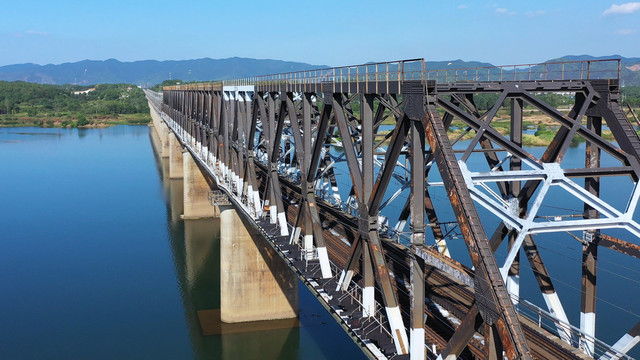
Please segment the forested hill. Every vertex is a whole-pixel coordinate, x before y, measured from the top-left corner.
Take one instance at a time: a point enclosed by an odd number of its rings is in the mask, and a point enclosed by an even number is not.
[[[259,75],[325,68],[327,65],[314,65],[305,63],[264,59],[257,59],[233,57],[225,59],[212,59],[208,58],[192,60],[166,61],[144,60],[146,61],[123,62],[113,59],[102,61],[86,60],[72,63],[42,65],[28,64],[0,66],[0,80],[11,81],[24,81],[43,84],[75,84],[86,85],[104,83],[129,83],[148,87],[171,78],[186,81],[201,81],[220,80]],[[597,57],[586,55],[566,56],[550,60],[547,62],[618,58],[622,58],[622,84],[630,86],[640,86],[640,58],[627,58],[616,55]],[[426,61],[427,69],[453,69],[499,65],[474,61],[452,60],[448,61]]]
[[[65,126],[74,124],[80,126],[96,126],[109,123],[125,123],[130,124],[145,123],[149,122],[149,111],[148,104],[143,91],[135,85],[125,84],[101,84],[90,87],[71,85],[45,85],[22,82],[8,82],[0,81],[0,126],[32,125],[39,126]]]
[[[148,105],[143,91],[135,86],[126,84],[101,84],[94,87],[88,87],[68,85],[64,86],[44,85],[21,82],[8,82],[0,81],[0,113],[7,114],[25,112],[52,112],[69,111],[74,112],[81,111],[88,114],[99,114],[103,115],[143,113],[148,111]]]

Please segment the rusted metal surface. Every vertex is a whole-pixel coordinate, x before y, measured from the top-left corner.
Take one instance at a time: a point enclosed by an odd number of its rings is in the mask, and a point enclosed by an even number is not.
[[[484,321],[492,326],[495,322],[507,355],[511,358],[531,358],[530,352],[509,296],[501,276],[490,246],[472,202],[471,197],[464,183],[463,177],[441,121],[434,105],[429,105],[424,123],[427,138],[432,148],[452,206],[456,214],[459,226],[468,248],[469,254],[476,269],[475,288],[476,292],[481,291],[484,296],[476,298],[478,309]]]
[[[603,234],[599,234],[599,246],[605,247],[612,250],[640,259],[640,245],[636,244],[626,241],[607,235]]]

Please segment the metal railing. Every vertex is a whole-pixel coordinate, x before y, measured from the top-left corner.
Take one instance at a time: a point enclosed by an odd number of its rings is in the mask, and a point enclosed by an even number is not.
[[[619,79],[621,70],[621,59],[606,59],[602,60],[592,60],[561,62],[552,62],[536,64],[511,65],[454,69],[434,69],[426,71],[425,80],[435,80],[439,82],[478,81],[525,81],[548,80],[580,80],[603,79]]]
[[[210,90],[217,91],[222,90],[223,82],[221,81],[211,81],[209,82],[193,83],[177,85],[167,86],[163,87],[163,90],[196,90],[205,91],[203,90],[212,91]]]
[[[282,73],[203,83],[168,86],[164,90],[221,90],[222,86],[269,86],[290,85],[302,87],[322,84],[324,91],[368,92],[385,93],[392,89],[399,90],[402,82],[408,80],[434,80],[440,83],[467,81],[485,82],[498,81],[580,80],[605,79],[620,79],[621,59],[592,60],[497,66],[450,69],[426,69],[426,63],[423,58],[414,59],[311,70]]]
[[[162,111],[162,93],[159,93],[146,89],[145,88],[144,92],[151,105],[155,110],[156,112],[161,113]]]
[[[612,358],[628,360],[634,360],[634,358],[628,355],[613,349],[613,347],[596,338],[584,333],[578,328],[572,325],[559,320],[548,312],[540,308],[529,301],[519,298],[512,294],[512,299],[518,303],[517,307],[517,312],[521,315],[536,323],[541,328],[557,335],[560,327],[571,340],[573,346],[581,349],[590,356],[596,359],[605,359]],[[583,348],[585,342],[593,343],[593,353],[589,353],[591,350]]]
[[[329,90],[334,91],[338,88],[350,92],[366,91],[383,93],[392,88],[399,89],[402,82],[406,80],[423,80],[425,72],[425,60],[421,59],[415,59],[364,64],[360,65],[339,67],[257,76],[223,81],[224,86],[263,85],[261,86],[294,85],[302,86],[322,84]]]

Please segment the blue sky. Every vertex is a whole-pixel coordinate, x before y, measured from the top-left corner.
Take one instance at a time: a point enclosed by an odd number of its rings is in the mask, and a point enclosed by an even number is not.
[[[18,63],[56,64],[87,59],[98,60],[113,58],[121,61],[240,57],[279,59],[334,66],[423,57],[428,60],[475,60],[489,62],[495,65],[535,63],[565,55],[589,54],[599,56],[617,54],[628,57],[640,57],[640,2],[600,0],[565,1],[561,0],[518,1],[408,1],[396,0],[290,1],[286,0],[266,1],[111,0],[105,1],[0,0],[3,17],[0,24],[0,66]]]

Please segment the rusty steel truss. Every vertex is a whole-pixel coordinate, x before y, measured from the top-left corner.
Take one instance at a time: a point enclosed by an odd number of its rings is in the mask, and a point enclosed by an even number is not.
[[[620,358],[639,340],[639,325],[628,332],[618,345],[609,348],[595,338],[597,250],[604,247],[636,258],[640,256],[640,225],[633,218],[640,193],[640,139],[619,104],[619,60],[431,71],[421,59],[264,76],[223,82],[165,87],[162,100],[148,92],[148,97],[178,137],[216,179],[222,189],[319,293],[330,308],[352,328],[352,332],[375,356],[448,359],[460,357],[495,358]],[[581,322],[578,329],[570,324],[533,235],[554,232],[569,232],[583,244]],[[541,328],[516,311],[529,303],[519,300],[520,253],[525,255],[548,309],[537,309],[551,320],[551,328]],[[553,139],[541,156],[534,156],[523,147],[524,106],[532,107],[552,122]],[[551,220],[539,211],[550,191],[560,191],[584,205],[581,214],[555,214]],[[600,196],[600,182],[605,177],[623,177],[630,182],[627,207],[618,208]],[[563,161],[568,149],[577,139],[587,143],[582,167],[566,166]],[[571,108],[562,112],[544,101],[541,93],[559,93],[574,96]],[[453,254],[447,241],[453,225],[465,241],[467,254]],[[385,347],[385,340],[363,330],[375,318],[391,346]],[[489,229],[481,219],[477,207],[497,218],[499,226]],[[356,310],[345,315],[341,294],[349,294],[357,303]],[[511,109],[507,125],[496,126],[498,110],[506,105]],[[493,102],[483,111],[476,105],[479,97],[493,94]],[[625,229],[630,241],[603,233],[612,228]],[[433,192],[443,188],[449,201],[434,200]],[[383,209],[393,202],[400,204],[394,214]],[[605,124],[616,141],[603,138]],[[441,220],[442,213],[452,213],[455,219]]]

